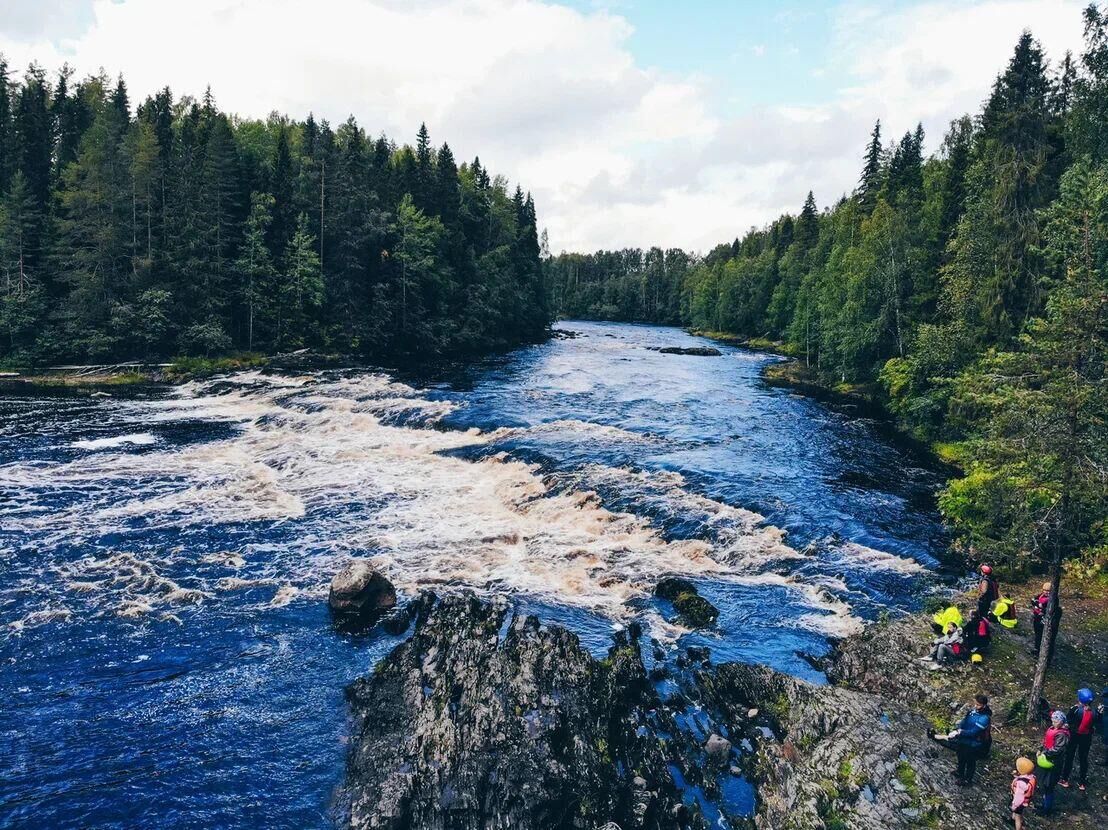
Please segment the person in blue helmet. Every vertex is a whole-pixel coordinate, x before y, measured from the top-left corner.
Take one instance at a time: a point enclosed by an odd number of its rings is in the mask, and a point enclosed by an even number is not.
[[[1066,714],[1071,737],[1067,747],[1058,785],[1067,789],[1070,785],[1070,779],[1076,757],[1079,767],[1078,790],[1085,792],[1088,782],[1088,757],[1094,735],[1098,730],[1101,713],[1094,705],[1095,697],[1091,689],[1083,688],[1077,691],[1078,702]]]

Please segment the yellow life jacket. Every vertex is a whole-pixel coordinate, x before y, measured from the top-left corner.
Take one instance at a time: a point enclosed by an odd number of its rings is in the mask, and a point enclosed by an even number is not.
[[[1012,629],[1016,627],[1018,621],[1014,609],[1013,601],[1009,598],[1001,596],[995,603],[993,607],[993,615],[1000,624],[1008,629]]]
[[[953,623],[960,628],[963,624],[963,618],[961,613],[957,607],[952,605],[938,612],[933,615],[933,622],[941,628],[945,632],[946,628],[949,623]]]

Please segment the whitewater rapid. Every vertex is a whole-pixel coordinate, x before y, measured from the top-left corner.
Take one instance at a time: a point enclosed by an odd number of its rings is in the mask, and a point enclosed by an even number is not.
[[[661,576],[674,574],[784,587],[803,610],[795,625],[838,637],[858,628],[841,581],[794,578],[783,566],[804,556],[758,514],[689,492],[681,475],[590,464],[570,475],[545,475],[537,464],[512,459],[506,452],[463,453],[527,433],[570,432],[579,438],[632,443],[659,441],[658,437],[576,420],[560,420],[519,428],[453,430],[440,425],[457,404],[432,398],[379,372],[317,373],[297,377],[246,372],[177,387],[169,397],[108,403],[119,421],[153,427],[180,420],[222,423],[232,428],[227,438],[165,449],[149,431],[71,442],[76,456],[59,462],[20,462],[0,465],[0,491],[9,496],[3,519],[7,531],[37,542],[36,584],[21,586],[44,595],[40,606],[7,623],[10,634],[31,625],[63,624],[75,616],[104,614],[185,624],[190,616],[244,588],[267,588],[271,605],[320,601],[333,574],[351,557],[369,557],[404,591],[466,589],[523,595],[548,603],[574,605],[619,621],[642,611],[641,603]],[[603,485],[685,515],[696,514],[707,531],[699,539],[667,540],[645,517],[604,507],[594,488]],[[190,532],[215,526],[240,527],[258,522],[296,524],[295,534],[200,557],[187,543]],[[130,548],[129,539],[153,529],[179,533],[181,543],[156,550]],[[873,550],[869,564],[911,569],[916,563]],[[89,547],[90,555],[52,560],[50,551]],[[680,633],[653,616],[662,636]]]

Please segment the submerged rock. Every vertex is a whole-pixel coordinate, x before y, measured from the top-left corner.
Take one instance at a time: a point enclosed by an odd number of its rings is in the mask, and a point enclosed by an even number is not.
[[[663,347],[658,349],[659,353],[666,354],[700,356],[721,356],[722,352],[716,348],[710,347]]]
[[[349,827],[358,828],[431,828],[541,830],[552,828],[599,828],[612,821],[623,830],[707,827],[696,807],[687,808],[671,774],[671,765],[686,777],[697,773],[676,754],[680,738],[661,742],[650,727],[660,703],[646,677],[633,630],[619,634],[607,660],[597,661],[580,646],[576,636],[560,628],[541,626],[535,617],[511,615],[507,605],[484,603],[471,596],[453,596],[437,601],[429,594],[418,599],[414,634],[380,663],[372,676],[353,683],[347,693],[357,723],[348,762]]]
[[[397,598],[395,589],[391,582],[366,560],[355,560],[337,573],[332,579],[328,600],[331,611],[344,623],[372,623],[396,606]]]
[[[699,595],[697,588],[689,580],[678,577],[666,577],[659,581],[655,588],[655,595],[671,602],[677,612],[686,623],[697,628],[709,627],[715,623],[719,615],[718,609],[705,599]]]

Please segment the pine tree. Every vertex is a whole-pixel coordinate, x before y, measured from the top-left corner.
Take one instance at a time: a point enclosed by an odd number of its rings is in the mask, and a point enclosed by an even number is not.
[[[883,160],[883,153],[881,141],[881,125],[879,119],[875,124],[866,150],[864,166],[856,193],[856,197],[864,215],[871,213],[875,206],[877,198],[882,186]]]
[[[1060,198],[1046,214],[1047,257],[1058,262],[1064,278],[1052,293],[1044,318],[1035,320],[1013,350],[993,354],[958,379],[955,403],[963,413],[972,413],[974,436],[967,475],[951,484],[941,500],[942,509],[978,551],[1019,568],[1044,563],[1052,575],[1051,603],[1057,602],[1064,561],[1102,542],[1103,520],[1108,511],[1104,472],[1108,467],[1108,443],[1104,439],[1108,422],[1108,278],[1108,173],[1081,161],[1064,176]],[[1035,717],[1055,634],[1053,614],[1048,610],[1041,651],[1031,692],[1028,719]]]
[[[285,255],[285,271],[280,293],[280,309],[277,322],[277,346],[282,349],[299,348],[309,341],[311,333],[310,323],[315,312],[323,303],[323,283],[316,246],[316,238],[309,232],[309,221],[306,213],[300,213],[296,228]]]
[[[8,74],[8,66],[2,54],[0,54],[0,193],[6,193],[11,177],[15,170],[15,153],[16,149],[11,107],[11,87]]]
[[[275,296],[275,281],[276,273],[266,241],[267,234],[272,218],[274,199],[270,194],[254,192],[251,196],[251,209],[245,224],[244,237],[234,269],[237,278],[236,282],[241,295],[241,302],[246,307],[247,324],[246,346],[249,351],[255,349],[256,335],[270,326],[270,317]]]

